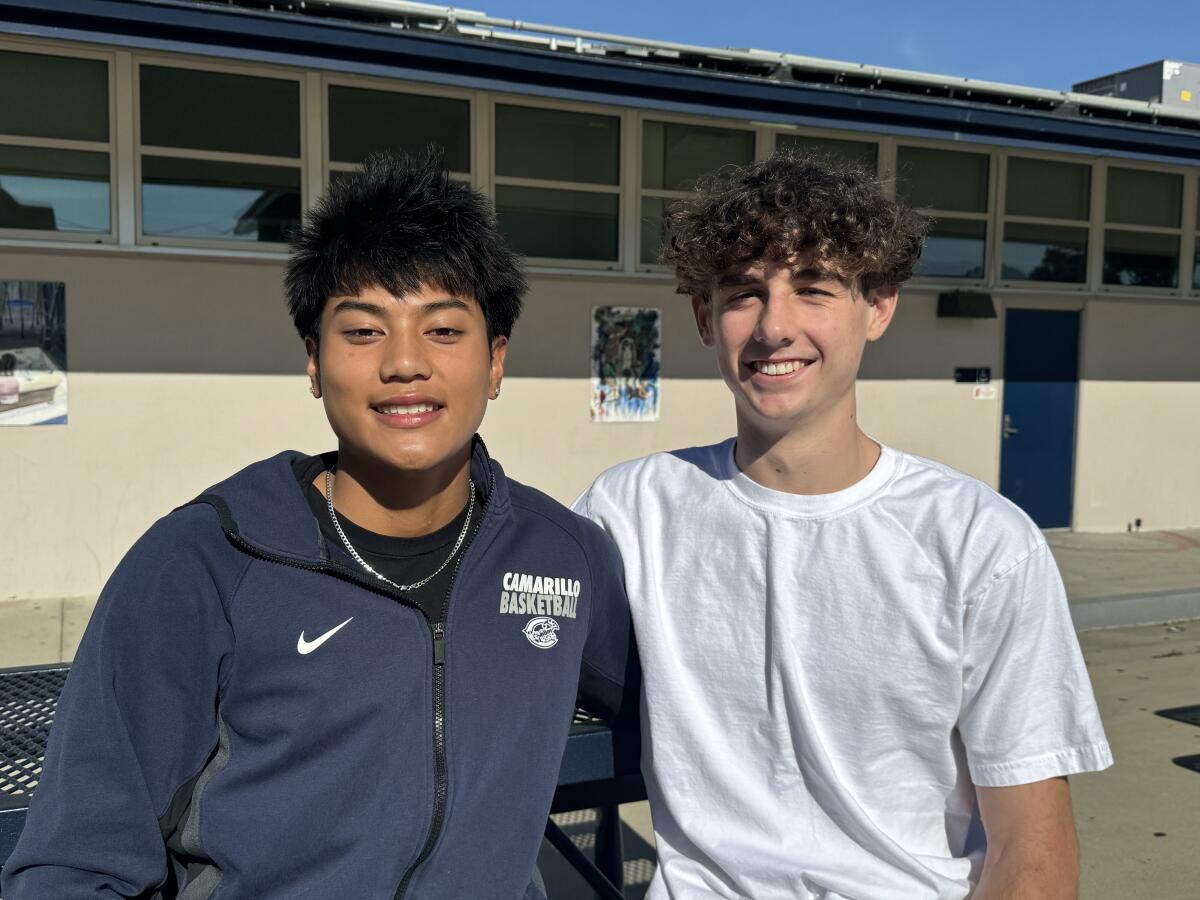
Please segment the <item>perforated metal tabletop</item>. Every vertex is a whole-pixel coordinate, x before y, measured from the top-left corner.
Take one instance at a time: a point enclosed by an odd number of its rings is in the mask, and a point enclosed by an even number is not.
[[[27,806],[29,798],[38,782],[50,729],[68,670],[68,666],[59,666],[14,670],[0,670],[0,810]]]

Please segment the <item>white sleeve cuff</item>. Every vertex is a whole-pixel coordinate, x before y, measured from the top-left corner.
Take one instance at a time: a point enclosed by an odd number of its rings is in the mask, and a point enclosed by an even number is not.
[[[1055,777],[1081,773],[1101,771],[1113,765],[1113,756],[1106,740],[1013,761],[991,764],[978,764],[971,762],[969,766],[973,784],[983,787],[1004,787],[1031,783]]]

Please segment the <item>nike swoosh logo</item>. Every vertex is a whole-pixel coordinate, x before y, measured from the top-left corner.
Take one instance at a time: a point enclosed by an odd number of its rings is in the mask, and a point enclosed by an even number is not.
[[[311,653],[317,649],[339,631],[353,620],[353,616],[340,624],[311,641],[306,641],[303,630],[299,637],[296,648],[299,654],[304,655]]]

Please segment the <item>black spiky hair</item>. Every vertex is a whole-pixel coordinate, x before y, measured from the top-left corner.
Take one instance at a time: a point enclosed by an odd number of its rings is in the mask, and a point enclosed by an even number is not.
[[[302,226],[293,236],[285,277],[286,303],[300,337],[318,341],[321,315],[330,296],[353,295],[371,287],[380,287],[398,297],[427,285],[480,303],[490,338],[510,335],[527,289],[520,260],[499,231],[491,200],[469,186],[449,179],[440,154],[431,149],[417,156],[395,151],[376,152],[365,159],[361,171],[339,177],[306,215]]]

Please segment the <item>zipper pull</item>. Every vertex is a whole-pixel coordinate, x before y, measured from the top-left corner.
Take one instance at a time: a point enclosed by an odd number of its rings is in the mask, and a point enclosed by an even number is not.
[[[439,622],[433,626],[433,661],[435,666],[444,665],[445,660],[444,647],[444,624]]]

